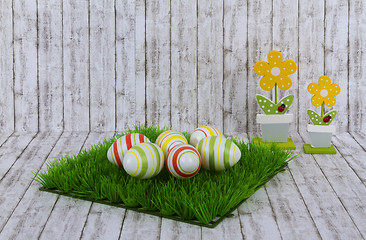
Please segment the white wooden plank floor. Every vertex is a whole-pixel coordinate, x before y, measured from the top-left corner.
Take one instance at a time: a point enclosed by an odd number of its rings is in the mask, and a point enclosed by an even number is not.
[[[366,136],[361,133],[343,133],[333,137],[333,143],[338,151],[337,155],[305,155],[301,145],[310,141],[307,133],[296,133],[291,136],[297,146],[296,154],[300,156],[290,163],[286,171],[277,175],[236,210],[233,217],[225,220],[214,229],[210,229],[104,205],[39,191],[40,184],[32,180],[33,172],[45,168],[45,161],[67,154],[74,154],[98,142],[104,138],[113,136],[113,132],[62,132],[12,133],[0,133],[0,239],[363,239],[366,239]],[[258,136],[250,133],[241,135],[243,139],[247,140]]]

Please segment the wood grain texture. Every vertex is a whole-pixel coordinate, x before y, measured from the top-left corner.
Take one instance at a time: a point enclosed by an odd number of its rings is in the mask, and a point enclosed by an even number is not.
[[[145,2],[141,0],[135,1],[126,1],[118,0],[116,3],[116,130],[121,131],[127,128],[132,128],[134,124],[145,123],[145,49]]]
[[[38,191],[41,185],[30,178],[28,178],[26,182],[31,182],[30,186],[13,212],[11,217],[2,230],[0,238],[8,239],[12,239],[17,236],[21,239],[23,238],[34,239],[38,238],[42,231],[59,196],[55,194]],[[41,148],[51,151],[49,155],[42,155],[44,161],[53,161],[54,158],[59,158],[63,155],[72,154],[80,150],[81,147],[85,140],[87,133],[79,133],[77,134],[69,132],[64,132],[58,140],[54,147],[46,144]],[[41,171],[46,171],[46,164],[42,164]],[[56,236],[52,236],[53,240]],[[30,232],[30,226],[32,230]],[[56,232],[57,235],[60,232]]]
[[[2,97],[0,99],[0,132],[14,131],[14,92],[13,85],[14,81],[13,68],[13,20],[12,1],[2,0],[0,2],[0,32],[3,34],[0,34],[0,94]]]
[[[291,172],[297,186],[306,204],[310,214],[320,234],[321,238],[326,239],[333,239],[337,238],[342,239],[361,239],[362,237],[357,227],[345,208],[343,204],[337,195],[319,166],[310,154],[304,154],[304,150],[300,148],[301,158],[294,161],[288,166]],[[301,146],[304,142],[298,134],[291,135],[293,140]],[[338,218],[337,216],[342,216],[342,218]]]
[[[14,96],[15,108],[14,112],[15,116],[15,131],[38,131],[38,92],[39,94],[38,83],[37,36],[37,6],[35,1],[23,1],[14,1],[13,9],[14,33],[13,31],[14,41]]]
[[[170,71],[171,67],[170,44],[170,0],[152,0],[150,1],[146,1],[146,80],[146,125],[171,126],[171,80]],[[144,93],[140,92],[139,95]]]
[[[348,74],[348,3],[349,1],[345,0],[339,1],[326,1],[325,22],[325,57],[325,75],[330,77],[333,83],[338,83],[342,91],[336,97],[336,104],[331,108],[326,107],[326,113],[334,109],[338,110],[336,118],[337,118],[337,132],[344,132],[348,130],[348,122],[350,111],[348,105],[348,93],[347,89],[349,83]]]
[[[299,0],[273,0],[273,26],[272,30],[273,38],[273,50],[277,50],[281,52],[283,56],[283,61],[290,59],[294,60],[297,65],[298,63],[299,55],[298,51],[299,51],[298,41],[299,37],[298,28],[298,8]],[[299,115],[304,113],[298,112],[299,109],[298,106],[300,100],[298,94],[298,90],[300,86],[298,79],[298,70],[293,74],[289,75],[292,81],[292,87],[286,91],[278,90],[278,100],[282,99],[282,98],[291,94],[294,95],[294,100],[290,108],[288,113],[294,114],[294,122],[290,124],[290,132],[296,131],[298,129],[299,119]]]
[[[357,175],[354,170],[350,167],[346,161],[341,161],[344,159],[339,156],[348,155],[348,153],[342,145],[335,145],[339,153],[336,155],[327,155],[313,154],[314,158],[332,187],[348,213],[364,238],[366,237],[366,224],[365,219],[366,213],[366,209],[360,206],[363,201],[366,197],[366,186]],[[303,134],[301,135],[305,142],[310,142],[310,138],[308,134]],[[353,152],[352,155],[358,155],[365,150],[358,148],[356,148],[358,152]],[[357,146],[357,144],[352,138],[347,140],[348,143]]]
[[[90,129],[93,131],[114,131],[115,129],[115,74],[115,19],[115,11],[114,0],[92,0],[90,3],[90,77]]]
[[[42,165],[45,159],[48,155],[57,141],[61,133],[44,132],[37,135],[30,143],[1,181],[0,186],[0,192],[8,194],[2,199],[0,207],[2,211],[0,219],[0,229],[2,229],[11,215],[12,215],[14,210],[22,199],[25,193],[29,188],[34,176],[32,171],[37,171]],[[10,236],[6,237],[3,235],[2,239],[14,239]],[[23,227],[17,224],[18,230]],[[47,144],[42,144],[43,142],[47,142]],[[2,234],[6,234],[3,230]]]
[[[187,131],[191,132],[196,128],[197,120],[197,50],[197,1],[186,1],[180,0],[171,5],[171,11],[171,125],[173,129],[180,131]]]
[[[121,233],[120,238],[121,240],[138,239],[160,239],[161,223],[161,218],[156,216],[141,213],[129,210],[127,210],[123,224]]]
[[[366,60],[366,23],[366,3],[362,0],[349,1],[349,60],[348,64],[349,76],[349,86],[348,90],[349,106],[349,131],[356,132],[360,131],[366,134],[366,102],[365,98],[366,90],[366,80],[365,82],[366,70],[365,66]],[[344,99],[337,99],[340,101],[344,101]]]
[[[320,108],[314,107],[311,103],[311,99],[312,95],[307,91],[308,84],[312,82],[318,83],[319,77],[324,75],[324,8],[325,10],[324,1],[312,0],[307,2],[301,1],[299,3],[299,27],[298,25],[299,33],[298,45],[299,49],[298,76],[299,80],[298,91],[299,104],[298,105],[299,131],[305,131],[307,123],[311,123],[307,113],[307,109],[311,109],[320,114]]]
[[[262,60],[268,61],[267,56],[272,49],[272,1],[268,0],[262,1],[249,0],[248,3],[248,82],[247,89],[249,90],[247,95],[248,99],[248,107],[247,111],[248,117],[248,132],[255,132],[260,131],[260,128],[256,121],[256,113],[262,113],[255,98],[256,94],[260,94],[265,96],[270,97],[270,92],[265,91],[260,87],[259,82],[262,76],[257,75],[254,71],[254,66],[257,61]]]
[[[188,239],[193,240],[201,240],[202,238],[202,227],[177,221],[164,218],[162,218],[161,228],[160,239],[167,239],[184,240]]]
[[[355,141],[349,133],[344,133],[333,136],[332,141],[334,145],[336,145],[338,150],[341,151],[343,158],[345,158],[349,165],[365,185],[366,183],[366,161],[363,159],[366,159],[366,153],[362,147]]]
[[[223,133],[230,135],[236,135],[247,131],[247,80],[248,69],[246,68],[248,63],[247,54],[247,13],[247,1],[242,1],[226,0],[224,3],[223,29],[224,27],[224,59],[223,64],[224,78],[223,82],[224,96],[224,122]]]
[[[0,181],[6,175],[9,170],[17,160],[24,150],[29,144],[32,140],[35,137],[36,133],[27,133],[25,134],[14,134],[7,139],[7,141],[2,144],[0,151],[1,162],[0,163]]]
[[[198,106],[197,110],[198,126],[207,125],[211,125],[216,127],[222,131],[223,127],[223,63],[223,2],[219,1],[199,0],[198,3],[198,71]]]
[[[270,207],[271,207],[281,235],[282,239],[291,239],[293,235],[300,236],[305,236],[310,239],[321,239],[321,238],[307,207],[299,190],[290,171],[292,165],[297,161],[302,161],[301,157],[299,157],[289,163],[289,166],[285,172],[277,174],[266,184],[265,189],[268,196]],[[260,137],[258,133],[248,135],[252,138]],[[301,147],[299,148],[292,154],[299,155]],[[293,199],[290,202],[289,199]]]
[[[83,0],[79,1],[65,0],[63,3],[63,40],[64,56],[63,60],[64,72],[64,129],[68,131],[88,131],[90,128],[89,123],[90,119],[89,110],[89,91],[90,86],[89,75],[89,1]]]
[[[39,85],[39,129],[42,131],[59,131],[63,129],[63,114],[64,110],[63,99],[63,86],[64,82],[63,75],[63,64],[62,19],[62,0],[54,0],[50,1],[46,0],[38,0],[38,39],[39,45],[38,49]]]

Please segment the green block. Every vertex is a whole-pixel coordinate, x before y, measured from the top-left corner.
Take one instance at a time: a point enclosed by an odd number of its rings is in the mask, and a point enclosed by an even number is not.
[[[280,147],[284,149],[285,150],[296,150],[296,146],[291,138],[290,139],[289,137],[287,142],[264,142],[263,143],[262,138],[255,138],[251,140],[256,144],[261,144],[268,145],[275,144]]]
[[[337,152],[333,145],[332,145],[328,148],[315,148],[310,145],[312,144],[303,144],[304,152],[307,154],[336,154]]]

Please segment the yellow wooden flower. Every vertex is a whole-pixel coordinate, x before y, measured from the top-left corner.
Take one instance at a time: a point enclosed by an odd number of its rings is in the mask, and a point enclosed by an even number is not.
[[[259,61],[255,64],[254,69],[257,74],[263,76],[260,81],[260,85],[263,90],[270,91],[274,87],[276,83],[281,90],[288,90],[292,85],[292,80],[288,75],[295,73],[297,69],[297,65],[293,60],[289,60],[283,61],[283,58],[281,52],[273,50],[268,55],[268,63],[265,61]]]
[[[311,100],[312,104],[317,107],[321,106],[324,102],[327,107],[332,107],[336,102],[335,96],[339,94],[341,90],[339,85],[337,84],[331,84],[331,79],[327,76],[321,76],[318,81],[319,84],[314,83],[310,83],[308,86],[308,91],[309,93],[314,95]]]

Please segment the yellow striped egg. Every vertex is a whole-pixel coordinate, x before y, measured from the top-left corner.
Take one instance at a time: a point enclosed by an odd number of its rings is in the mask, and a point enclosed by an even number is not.
[[[134,146],[138,144],[146,142],[150,142],[150,141],[147,137],[142,134],[136,133],[133,133],[123,136],[115,141],[109,149],[107,153],[107,157],[110,162],[121,167],[123,167],[122,162],[123,159],[128,150]]]
[[[156,141],[156,145],[157,143],[161,148],[163,151],[165,157],[167,157],[168,153],[176,146],[183,144],[188,144],[187,140],[186,139],[183,134],[177,131],[171,130],[163,132],[159,135]]]
[[[128,151],[123,159],[123,165],[126,172],[133,177],[141,179],[145,179],[153,177],[160,173],[164,165],[164,157],[163,153],[161,149],[157,144],[151,143],[142,143],[133,147]]]
[[[235,165],[239,161],[241,156],[241,150],[237,147],[235,143],[228,139],[221,137],[216,136],[212,136],[202,139],[198,144],[197,149],[201,156],[202,165],[205,169],[209,170],[220,171],[227,169]]]
[[[218,136],[223,137],[222,133],[216,128],[215,127],[207,126],[202,126],[200,127],[199,127],[192,132],[189,143],[195,147],[196,147],[200,140],[207,137],[212,136]]]
[[[166,162],[167,170],[175,177],[181,179],[185,179],[190,178],[197,174],[201,166],[201,159],[199,154],[197,150],[192,146],[188,144],[183,144],[175,147],[169,152]]]

